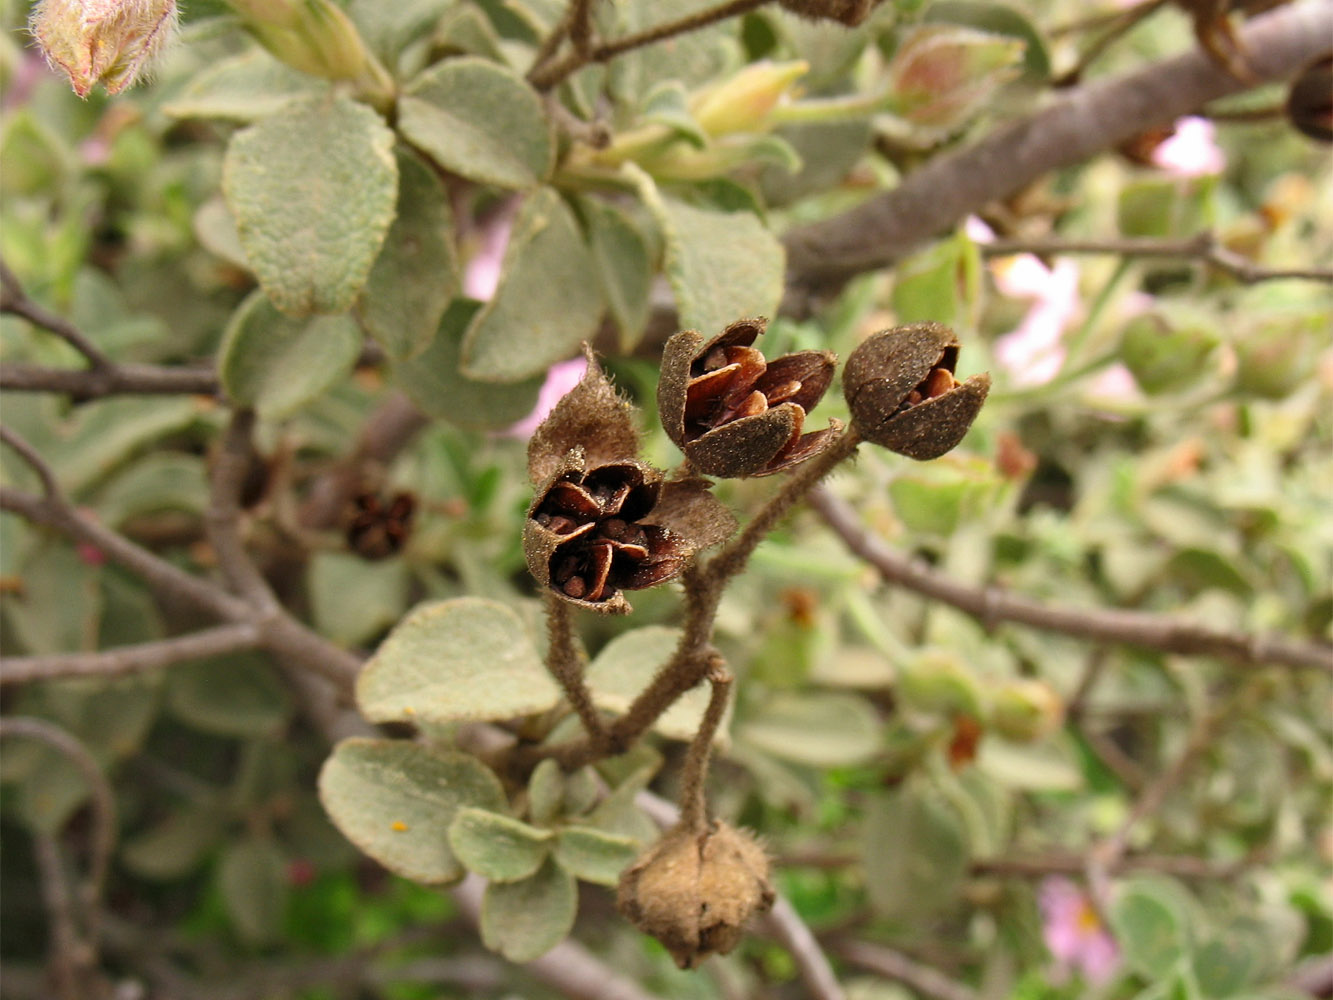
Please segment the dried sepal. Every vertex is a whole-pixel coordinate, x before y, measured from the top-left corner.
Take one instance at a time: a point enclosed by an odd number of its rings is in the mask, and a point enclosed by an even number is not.
[[[961,384],[953,377],[960,347],[952,330],[938,323],[917,323],[875,333],[852,353],[844,372],[844,393],[852,414],[854,429],[863,439],[916,460],[929,460],[945,454],[960,442],[982,407],[991,386],[989,374],[974,375]]]
[[[740,942],[748,919],[770,908],[776,896],[770,880],[770,862],[762,847],[749,834],[717,822],[701,832],[677,825],[621,874],[616,903],[623,916],[642,931],[661,941],[681,968],[692,968],[711,954],[727,954]]]
[[[631,405],[618,393],[595,360],[591,350],[585,343],[584,352],[589,364],[583,379],[555,405],[534,433],[528,444],[528,466],[530,479],[535,485],[544,482],[563,464],[567,455],[576,448],[582,449],[588,467],[637,457],[639,441]]]
[[[702,474],[727,478],[775,474],[811,457],[833,440],[829,432],[802,433],[806,413],[818,403],[831,382],[837,358],[827,351],[802,351],[769,362],[752,345],[765,330],[766,320],[759,318],[738,320],[707,343],[697,331],[682,331],[667,340],[658,392],[659,413],[669,437],[680,447],[693,467]]]
[[[664,483],[656,506],[647,520],[672,532],[686,541],[692,552],[722,543],[734,533],[737,523],[731,511],[712,494],[710,481],[700,478],[689,478]]]

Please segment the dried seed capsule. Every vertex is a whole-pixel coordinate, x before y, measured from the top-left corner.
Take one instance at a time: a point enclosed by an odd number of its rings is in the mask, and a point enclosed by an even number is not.
[[[751,346],[765,330],[765,319],[746,319],[735,322],[706,344],[697,331],[681,331],[667,341],[657,395],[663,427],[697,470],[706,475],[726,478],[771,475],[809,459],[830,445],[840,426],[831,420],[829,429],[802,434],[806,414],[818,403],[831,382],[837,358],[827,351],[802,351],[767,362],[761,352]]]
[[[854,428],[864,439],[916,460],[928,460],[941,456],[956,446],[974,421],[988,393],[991,379],[985,372],[960,383],[953,377],[960,347],[952,330],[938,323],[917,323],[885,330],[870,336],[849,358],[843,374],[844,393],[853,417]]]
[[[1286,112],[1288,119],[1295,128],[1309,138],[1326,143],[1333,143],[1333,54],[1329,54],[1309,64],[1293,82],[1286,103]]]
[[[751,835],[718,822],[702,833],[677,825],[622,873],[616,900],[620,911],[632,924],[662,942],[681,968],[690,968],[713,953],[726,954],[740,942],[747,919],[770,908],[776,896],[769,878],[769,858]]]

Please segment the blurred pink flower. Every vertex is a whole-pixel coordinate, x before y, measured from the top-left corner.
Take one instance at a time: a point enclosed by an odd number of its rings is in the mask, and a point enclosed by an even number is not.
[[[464,268],[462,287],[464,295],[477,300],[488,301],[494,296],[502,273],[502,267],[517,207],[517,201],[510,201],[479,225],[476,231],[477,247]]]
[[[1182,177],[1194,177],[1214,175],[1222,172],[1226,165],[1225,154],[1215,142],[1216,130],[1214,124],[1207,119],[1191,116],[1176,121],[1174,134],[1159,144],[1153,152],[1152,160],[1155,165],[1168,173]]]
[[[1065,330],[1076,318],[1080,309],[1078,267],[1072,259],[1062,258],[1051,269],[1032,254],[1020,254],[995,260],[991,269],[998,290],[1008,297],[1032,299],[1031,307],[1017,328],[995,340],[994,351],[997,362],[1010,372],[1016,385],[1027,386],[1044,384],[1056,376],[1064,362],[1066,351],[1062,338]]]
[[[1039,905],[1042,916],[1044,941],[1054,961],[1054,977],[1060,982],[1065,982],[1073,975],[1078,975],[1089,984],[1100,985],[1109,981],[1114,974],[1119,961],[1118,949],[1087,896],[1076,884],[1064,877],[1055,876],[1044,879],[1039,891]]]
[[[526,417],[500,432],[498,436],[522,439],[530,438],[538,426],[562,398],[579,383],[586,371],[587,361],[582,355],[576,358],[556,363],[549,369],[532,412]]]

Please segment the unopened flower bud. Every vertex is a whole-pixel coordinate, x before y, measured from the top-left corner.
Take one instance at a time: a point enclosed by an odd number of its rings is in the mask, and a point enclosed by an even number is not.
[[[1034,679],[1016,679],[1006,683],[995,692],[992,705],[991,725],[999,735],[1017,742],[1034,742],[1053,732],[1063,721],[1064,706],[1058,694],[1045,682]]]
[[[874,6],[875,0],[779,0],[782,7],[803,17],[815,20],[825,19],[836,21],[850,27],[858,25],[864,20]]]
[[[749,834],[717,822],[701,833],[678,825],[622,873],[617,895],[618,908],[626,919],[664,945],[681,968],[692,968],[709,955],[729,953],[740,941],[747,919],[770,908],[776,896],[769,877],[769,860],[763,849]]]
[[[85,98],[96,82],[102,82],[108,93],[116,94],[135,82],[165,45],[176,23],[177,11],[175,0],[43,0],[31,11],[30,28],[48,62],[62,70],[69,78],[74,91]]]
[[[1286,103],[1286,114],[1293,127],[1308,137],[1326,143],[1333,143],[1333,54],[1329,54],[1308,65],[1293,82]]]
[[[247,30],[276,58],[302,72],[326,79],[345,80],[382,76],[384,72],[373,59],[350,18],[330,0],[230,0],[231,4],[241,15]]]
[[[955,25],[927,25],[914,30],[897,49],[888,69],[892,110],[906,121],[935,133],[948,134],[963,125],[988,102],[993,101],[995,89],[1020,74],[1026,44],[1022,40]]]
[[[875,333],[850,355],[843,374],[844,394],[851,411],[855,429],[863,439],[916,460],[930,460],[946,453],[960,442],[980,411],[990,388],[990,374],[977,374],[960,383],[953,377],[960,347],[952,330],[938,323],[915,323]]]
[[[899,704],[907,710],[941,716],[951,719],[961,716],[978,717],[982,715],[982,696],[980,687],[974,675],[953,655],[939,651],[925,651],[899,667],[895,690],[895,696]]]
[[[776,105],[788,92],[795,81],[807,72],[809,65],[806,61],[773,62],[766,60],[746,65],[731,77],[704,91],[693,101],[693,111],[697,125],[707,134],[716,136],[740,132],[759,132],[767,130],[767,119]]]

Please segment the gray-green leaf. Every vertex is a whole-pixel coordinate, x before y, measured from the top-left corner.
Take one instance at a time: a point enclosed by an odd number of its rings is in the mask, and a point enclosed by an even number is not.
[[[469,806],[459,811],[448,831],[448,839],[457,859],[470,871],[496,882],[514,882],[532,875],[541,865],[549,853],[548,843],[551,833],[498,813]]]
[[[233,137],[224,160],[223,189],[248,260],[276,308],[296,317],[314,312],[342,313],[351,307],[367,278],[394,216],[398,173],[392,151],[394,134],[372,109],[346,98],[317,97],[293,101]]]
[[[447,830],[460,809],[469,805],[500,812],[507,804],[498,778],[474,757],[460,753],[436,751],[408,741],[351,739],[340,742],[324,765],[319,778],[320,799],[333,822],[354,845],[393,872],[415,881],[430,884],[450,883],[462,877],[465,871],[449,847]]]
[[[279,312],[262,291],[256,291],[240,305],[231,320],[219,352],[218,369],[224,388],[234,403],[252,407],[268,419],[286,416],[321,395],[352,370],[360,351],[362,336],[356,324],[349,316],[322,316],[294,319]]]
[[[513,189],[530,188],[543,181],[552,169],[554,150],[550,126],[536,92],[511,71],[491,61],[471,56],[441,61],[414,81],[399,101],[398,127],[406,138],[444,168],[475,181]]]
[[[593,338],[602,314],[602,298],[597,270],[572,211],[555,190],[545,186],[526,199],[514,221],[496,292],[473,319],[463,342],[463,366],[466,376],[486,381],[513,382],[532,377],[575,352],[581,342]]]
[[[882,725],[873,707],[863,697],[848,693],[816,692],[782,692],[774,695],[739,724],[737,735],[748,743],[782,759],[819,767],[844,766],[863,762],[876,754],[883,745]]]
[[[607,886],[616,886],[622,871],[635,859],[639,851],[638,843],[628,837],[614,835],[589,827],[569,827],[558,831],[554,857],[560,865],[579,879]]]
[[[419,720],[432,723],[472,720],[498,720],[550,710],[559,701],[559,691],[545,669],[519,617],[499,602],[473,597],[464,597],[418,606],[393,631],[361,672],[356,689],[357,702],[366,718],[375,722]]]
[[[521,881],[510,883],[489,883],[483,896],[480,925],[482,940],[486,947],[517,963],[532,961],[551,949],[568,934],[577,911],[577,894],[574,877],[549,858],[536,873]]]
[[[226,912],[241,938],[251,945],[263,945],[275,942],[281,937],[289,897],[284,858],[276,843],[268,837],[250,837],[230,845],[224,850],[218,873],[218,884]]]

